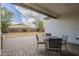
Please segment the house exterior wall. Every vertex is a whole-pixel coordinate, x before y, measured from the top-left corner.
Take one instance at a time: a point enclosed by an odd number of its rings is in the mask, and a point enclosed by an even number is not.
[[[70,11],[63,14],[63,16],[62,16],[58,19],[53,19],[51,18],[45,21],[45,33],[52,33],[52,35],[62,37],[63,34],[66,35],[70,36],[68,38],[68,42],[72,43],[79,44],[79,39],[77,39],[75,38],[78,37],[79,38],[79,9],[75,9],[75,10]]]

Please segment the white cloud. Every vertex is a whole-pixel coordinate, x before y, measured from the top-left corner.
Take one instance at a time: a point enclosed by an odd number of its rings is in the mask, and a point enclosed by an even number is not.
[[[16,22],[11,22],[11,24],[19,24]]]
[[[24,24],[30,27],[35,28],[36,26],[32,23],[35,22],[36,22],[36,20],[32,18],[30,18],[27,20],[23,19],[22,23],[23,21],[23,25]]]

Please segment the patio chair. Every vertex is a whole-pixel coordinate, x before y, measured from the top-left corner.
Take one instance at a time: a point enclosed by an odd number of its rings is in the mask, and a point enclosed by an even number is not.
[[[47,51],[49,51],[49,53],[50,53],[50,51],[56,51],[56,52],[60,52],[60,56],[62,52],[61,46],[62,46],[62,39],[52,39],[52,38],[49,38],[49,40],[48,40],[48,44],[47,44],[48,46],[47,46]],[[50,55],[50,54],[49,54]]]
[[[38,45],[41,44],[46,44],[46,43],[43,39],[43,36],[41,35],[37,36],[39,35],[36,35],[37,44],[36,51],[38,49]],[[42,41],[39,40],[41,39]],[[41,37],[42,37],[42,38],[41,38]]]
[[[51,33],[45,33],[45,35],[43,35],[44,37],[44,40],[46,42],[45,47],[47,53],[47,42],[48,44],[47,39],[49,38],[45,38],[46,37],[52,36],[51,35]]]
[[[65,50],[67,53],[67,43],[68,35],[62,35],[62,40],[63,38],[62,42],[62,46],[63,44],[65,46]]]
[[[51,36],[51,33],[47,33],[44,35],[48,36]]]

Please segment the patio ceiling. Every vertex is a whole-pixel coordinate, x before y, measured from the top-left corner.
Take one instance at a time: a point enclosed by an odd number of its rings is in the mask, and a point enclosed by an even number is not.
[[[65,13],[69,11],[74,9],[79,8],[79,4],[77,3],[13,3],[16,5],[26,8],[39,12],[46,15],[50,17],[57,18],[58,18]]]

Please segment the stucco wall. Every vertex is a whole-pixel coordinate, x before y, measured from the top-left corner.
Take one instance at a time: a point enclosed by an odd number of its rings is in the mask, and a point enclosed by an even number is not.
[[[64,14],[63,13],[63,17],[62,15],[59,19],[54,19],[52,18],[45,21],[45,33],[53,33],[51,34],[57,36],[62,37],[63,34],[66,35],[70,36],[68,38],[68,42],[79,44],[79,40],[76,40],[76,37],[79,37],[79,9],[75,9],[77,10],[74,10],[67,12]]]

